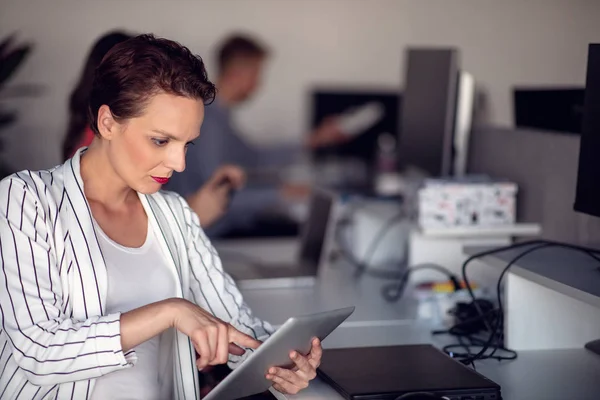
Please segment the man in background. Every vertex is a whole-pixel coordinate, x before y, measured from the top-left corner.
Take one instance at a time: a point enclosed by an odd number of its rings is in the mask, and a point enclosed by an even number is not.
[[[332,119],[326,120],[313,132],[307,135],[304,143],[286,146],[278,146],[262,148],[248,142],[233,124],[231,112],[237,106],[250,99],[257,90],[261,80],[261,74],[268,57],[268,49],[257,41],[247,36],[235,35],[223,41],[217,52],[218,67],[217,86],[217,96],[214,103],[205,108],[205,116],[200,135],[194,146],[189,147],[186,160],[187,164],[184,172],[174,175],[167,188],[187,197],[205,183],[219,166],[227,164],[236,165],[248,171],[285,166],[297,161],[304,151],[334,144],[342,141],[345,137],[340,131],[336,121]],[[248,229],[254,224],[264,211],[278,209],[286,200],[307,195],[307,188],[299,185],[282,184],[269,187],[246,187],[235,194],[226,215],[206,231],[210,237],[219,237],[236,230]]]

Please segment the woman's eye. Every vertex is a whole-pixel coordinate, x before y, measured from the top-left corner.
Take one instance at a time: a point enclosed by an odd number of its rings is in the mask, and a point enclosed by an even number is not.
[[[153,138],[152,140],[154,144],[160,147],[164,146],[165,145],[169,142],[168,141],[167,139],[161,139]]]
[[[187,148],[192,145],[196,145],[195,144],[194,142],[187,142],[185,146]]]

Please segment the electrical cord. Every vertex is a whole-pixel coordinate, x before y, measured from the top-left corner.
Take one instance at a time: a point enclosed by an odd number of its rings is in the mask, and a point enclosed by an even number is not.
[[[448,329],[440,330],[435,330],[431,333],[435,335],[444,334],[449,334],[455,336],[469,336],[474,333],[472,327],[474,323],[481,322],[483,318],[487,318],[493,314],[497,314],[498,310],[495,308],[486,312],[482,315],[475,316],[467,319],[461,320]]]
[[[473,348],[481,349],[485,344],[484,340],[479,340],[470,335],[458,336],[457,337],[459,343],[447,345],[441,349],[453,358],[457,359],[462,363],[466,365],[471,365],[475,370],[476,368],[474,362],[476,361]],[[517,352],[513,350],[508,349],[501,345],[498,344],[494,346],[493,352],[478,359],[494,359],[498,361],[507,361],[517,359]],[[464,353],[453,350],[458,348],[464,350]],[[464,339],[468,339],[470,343],[465,343]],[[494,354],[498,352],[503,354]]]
[[[470,296],[474,301],[475,297],[471,285],[466,274],[466,267],[473,261],[489,255],[500,253],[506,251],[537,244],[545,244],[577,250],[587,254],[600,263],[600,257],[595,254],[596,252],[590,249],[580,246],[546,240],[531,240],[533,241],[528,241],[501,247],[495,248],[477,253],[466,259],[462,266],[462,274],[463,280]]]
[[[344,239],[342,236],[343,228],[346,228],[351,225],[352,220],[351,215],[355,213],[361,207],[357,206],[353,206],[350,210],[346,212],[346,215],[338,220],[335,227],[334,232],[334,238],[338,248],[339,254],[354,267],[357,267],[360,263],[354,256],[351,251],[349,251]]]
[[[460,321],[448,330],[442,331],[433,331],[434,334],[450,334],[457,337],[459,343],[445,346],[443,350],[466,365],[471,365],[475,368],[474,361],[483,359],[512,360],[517,359],[517,352],[505,347],[502,329],[504,322],[504,312],[501,295],[502,280],[510,268],[519,260],[529,254],[544,248],[555,247],[563,247],[584,253],[600,263],[600,258],[595,251],[580,246],[544,240],[533,240],[484,251],[471,256],[462,264],[462,275],[465,287],[472,301],[471,303],[476,311],[476,317]],[[384,286],[381,293],[385,301],[396,302],[402,297],[411,272],[422,269],[430,269],[437,270],[447,275],[452,282],[456,291],[460,290],[461,286],[456,276],[448,270],[438,265],[432,264],[419,265],[405,270],[400,276],[386,272],[373,270],[370,265],[374,255],[383,238],[396,223],[406,217],[402,212],[386,222],[374,237],[368,246],[362,261],[357,260],[341,238],[341,228],[350,224],[350,217],[339,221],[335,231],[335,237],[341,255],[356,269],[355,274],[357,278],[365,274],[390,279],[400,279],[395,283]],[[497,308],[484,312],[480,306],[467,275],[467,266],[473,261],[483,257],[524,247],[530,247],[511,259],[503,270],[498,279],[496,287],[497,293]],[[486,340],[475,337],[472,333],[462,332],[460,328],[476,322],[482,322],[489,334]],[[464,352],[454,352],[456,348],[462,348]],[[473,348],[480,349],[476,353]],[[465,344],[464,339],[470,342]]]
[[[363,275],[367,269],[371,266],[372,259],[377,249],[380,245],[384,238],[393,227],[404,219],[404,211],[399,213],[385,223],[371,241],[365,252],[364,257],[362,261],[357,267],[355,273],[355,277],[359,277]]]
[[[465,350],[469,356],[472,356],[472,352],[470,346],[472,345],[472,341],[470,337],[468,335],[465,339],[469,339],[470,344],[465,344],[463,336],[458,336],[459,345]],[[471,364],[472,368],[476,371],[476,367],[473,361]],[[443,349],[446,352],[450,351],[447,347]]]
[[[497,288],[498,311],[492,328],[488,323],[489,319],[482,320],[486,323],[490,334],[487,340],[476,354],[463,359],[462,362],[466,364],[472,363],[476,360],[483,358],[486,352],[492,347],[496,338],[499,344],[504,341],[499,332],[502,325],[503,327],[504,318],[501,299],[501,283],[504,276],[509,269],[520,259],[533,252],[551,245],[547,243],[541,243],[522,252],[511,260],[503,270],[497,282]],[[494,356],[499,346],[496,345],[490,354],[484,357],[486,358],[499,358]],[[463,268],[463,279],[466,271]],[[475,300],[474,305],[478,304]],[[469,293],[473,293],[471,289]],[[517,356],[515,352],[515,358]]]
[[[511,360],[517,358],[517,353],[503,346],[503,341],[502,328],[504,321],[504,312],[501,295],[501,286],[503,278],[511,267],[519,260],[529,254],[544,248],[555,247],[562,247],[578,251],[586,254],[596,261],[600,262],[600,257],[597,256],[594,251],[580,246],[544,240],[534,240],[493,249],[475,254],[468,258],[463,264],[462,269],[463,279],[478,315],[471,321],[480,320],[484,322],[487,329],[490,333],[486,341],[482,341],[476,338],[477,343],[473,343],[473,335],[468,336],[473,345],[480,347],[480,350],[474,355],[470,350],[463,354],[456,353],[452,353],[452,349],[458,347],[464,347],[459,340],[459,344],[446,346],[445,351],[450,352],[455,357],[465,364],[472,364],[477,360],[489,358],[493,358],[499,360]],[[477,259],[490,255],[519,248],[533,245],[510,260],[499,276],[496,287],[498,304],[497,309],[484,313],[479,306],[467,276],[466,271],[468,264]],[[457,327],[468,322],[463,321],[446,331],[438,331],[432,333],[449,333],[457,336],[461,335],[460,331],[457,331]],[[498,351],[510,354],[506,356],[496,355]],[[488,354],[485,353],[492,347],[492,352]],[[491,315],[495,315],[492,321],[489,320]]]
[[[457,291],[461,289],[460,283],[455,275],[447,269],[439,265],[431,263],[414,266],[406,269],[400,279],[399,282],[386,285],[382,289],[381,293],[384,299],[389,302],[396,302],[402,297],[410,276],[415,271],[427,269],[439,271],[447,276],[452,282],[454,287],[454,291]]]
[[[378,248],[385,237],[396,224],[404,220],[405,216],[404,210],[387,221],[373,237],[366,249],[365,254],[362,260],[358,260],[350,250],[342,235],[343,228],[348,227],[351,223],[353,214],[363,206],[361,205],[354,207],[347,212],[347,216],[339,220],[335,228],[334,236],[338,249],[339,254],[355,268],[355,278],[359,278],[364,275],[368,275],[373,277],[385,279],[398,279],[402,277],[402,272],[397,272],[377,270],[372,264],[372,260]]]
[[[466,273],[466,269],[469,264],[473,261],[489,255],[500,253],[509,250],[511,250],[531,245],[532,244],[541,243],[542,241],[535,240],[537,241],[529,241],[491,249],[492,250],[483,251],[475,254],[466,259],[461,268],[463,280],[466,288],[470,297],[471,298],[479,316],[484,315],[481,309],[477,303],[471,284]],[[483,319],[487,329],[491,331],[491,327],[488,323],[487,319]]]

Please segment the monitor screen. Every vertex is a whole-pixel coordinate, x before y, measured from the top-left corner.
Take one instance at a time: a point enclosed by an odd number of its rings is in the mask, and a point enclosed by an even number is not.
[[[320,261],[327,233],[328,224],[330,219],[330,215],[333,204],[333,198],[331,194],[327,192],[319,190],[315,190],[312,195],[309,207],[309,214],[304,227],[302,242],[300,248],[300,260],[309,265],[318,266]]]
[[[313,156],[315,160],[322,160],[331,157],[343,158],[348,157],[363,160],[369,165],[373,163],[376,152],[377,140],[380,135],[386,133],[396,135],[399,123],[399,112],[401,108],[401,94],[399,89],[394,88],[384,89],[347,87],[349,88],[316,88],[312,94],[312,118],[311,125],[314,129],[327,117],[342,114],[354,108],[373,103],[383,106],[384,114],[381,119],[351,140],[341,144],[315,150]]]
[[[580,148],[576,195],[574,209],[577,211],[595,216],[600,216],[600,44],[590,44],[588,51],[587,73],[583,115],[582,132],[580,144]]]
[[[577,134],[581,133],[582,116],[583,114],[584,88],[576,87],[567,88],[549,87],[526,88],[522,87],[518,87],[513,89],[514,109],[514,122],[516,127],[522,127]]]
[[[454,49],[408,49],[407,54],[407,67],[400,122],[398,154],[400,165],[404,167],[415,167],[433,176],[446,176],[451,174],[452,164],[452,154],[455,108],[457,94],[458,68],[458,51]]]

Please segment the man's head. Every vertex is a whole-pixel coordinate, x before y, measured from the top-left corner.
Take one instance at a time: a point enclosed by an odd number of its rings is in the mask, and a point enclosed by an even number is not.
[[[268,50],[256,40],[244,35],[235,34],[229,37],[223,41],[217,51],[219,75],[218,81],[220,94],[224,101],[230,104],[240,103],[249,98],[256,90],[259,86],[263,64],[268,54]]]

